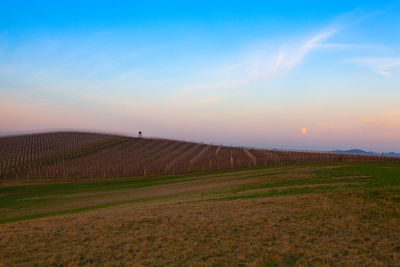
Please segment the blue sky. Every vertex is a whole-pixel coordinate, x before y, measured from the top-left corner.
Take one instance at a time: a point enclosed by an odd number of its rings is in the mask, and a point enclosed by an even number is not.
[[[393,1],[279,1],[271,3],[264,1],[163,1],[84,1],[2,1],[0,5],[0,132],[62,128],[98,130],[134,134],[140,129],[147,135],[217,143],[300,149],[318,149],[359,148],[378,151],[400,151],[400,104],[400,3]]]

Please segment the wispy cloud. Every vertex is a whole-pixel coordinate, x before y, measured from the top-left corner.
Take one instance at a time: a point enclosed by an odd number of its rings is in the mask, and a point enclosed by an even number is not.
[[[276,79],[283,76],[288,73],[294,68],[302,64],[309,54],[325,45],[327,40],[333,36],[338,31],[336,27],[328,27],[311,36],[299,38],[296,40],[287,41],[276,47],[270,47],[263,43],[254,45],[235,54],[230,56],[230,59],[215,65],[215,66],[203,71],[198,80],[192,80],[187,84],[172,92],[169,96],[168,101],[185,98],[187,101],[189,98],[204,99],[204,103],[208,99],[221,100],[228,91],[234,89],[241,88],[253,82]]]
[[[384,125],[384,123],[380,121],[376,120],[374,120],[366,118],[361,118],[360,121],[368,125],[375,126],[375,127],[377,126],[379,127]]]
[[[400,57],[365,57],[363,58],[358,58],[350,59],[349,61],[360,65],[364,67],[369,69],[374,72],[387,77],[391,76],[396,71],[400,70]]]
[[[360,121],[367,125],[371,126],[375,128],[384,128],[388,129],[393,130],[397,129],[398,131],[400,128],[400,112],[396,110],[392,110],[394,111],[389,111],[376,114],[369,117],[365,117],[360,119]]]
[[[271,73],[273,77],[289,71],[296,66],[301,64],[308,54],[324,45],[324,41],[325,41],[334,35],[338,31],[335,29],[326,29],[321,31],[305,41],[299,44],[293,45],[289,47],[285,47],[281,48],[275,62],[275,65]]]
[[[333,43],[329,42],[331,43],[323,43],[318,45],[318,48],[322,49],[339,50],[353,50],[364,51],[362,50],[368,51],[372,50],[379,51],[387,51],[388,49],[387,47],[380,45],[361,44],[345,43]]]

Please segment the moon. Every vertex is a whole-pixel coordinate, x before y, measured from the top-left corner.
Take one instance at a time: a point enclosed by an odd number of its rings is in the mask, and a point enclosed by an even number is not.
[[[301,131],[302,134],[306,134],[307,132],[307,128],[302,128]]]

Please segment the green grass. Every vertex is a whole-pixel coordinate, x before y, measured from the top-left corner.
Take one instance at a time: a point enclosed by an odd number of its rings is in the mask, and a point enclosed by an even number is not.
[[[346,183],[358,182],[358,183],[362,182],[366,182],[369,180],[366,178],[360,177],[358,178],[349,178],[327,179],[305,179],[293,180],[278,182],[251,184],[245,185],[231,189],[232,193],[238,193],[244,191],[260,189],[273,188],[277,187],[290,186],[312,185],[317,184],[330,184],[348,182]]]
[[[321,178],[339,177],[354,176],[367,176],[369,177],[367,186],[395,186],[400,185],[400,163],[389,163],[364,162],[360,163],[347,163],[343,165],[348,165],[341,168],[322,170],[317,170],[312,173]]]
[[[62,210],[58,211],[42,213],[40,213],[32,215],[22,216],[5,219],[0,219],[0,224],[1,224],[18,221],[28,220],[33,219],[53,216],[67,214],[71,214],[83,212],[93,210],[112,207],[115,206],[137,203],[149,202],[154,200],[167,199],[172,198],[177,196],[174,195],[168,195],[170,196],[155,197],[136,199],[134,200],[120,201],[109,203],[90,206],[83,207],[79,208]]]
[[[133,199],[135,190],[167,185],[176,184],[182,187],[186,187],[189,193],[193,188],[193,182],[207,183],[210,178],[211,192],[200,192],[206,201],[215,200],[229,200],[270,197],[282,195],[288,195],[318,193],[353,190],[361,193],[368,197],[377,197],[382,189],[398,190],[396,186],[400,186],[400,163],[365,162],[357,163],[347,163],[329,163],[297,164],[274,167],[267,167],[203,173],[158,177],[127,178],[122,180],[66,183],[42,184],[5,187],[0,188],[0,223],[71,213],[83,212],[89,210],[139,202],[150,202],[165,198],[179,198],[179,194],[170,194],[137,198]],[[132,194],[132,199],[127,200],[117,199],[107,200],[109,195],[120,190]],[[232,181],[232,185],[227,184],[222,188],[218,187],[220,180]],[[78,195],[82,193],[94,193],[90,196]],[[67,207],[72,202],[80,204],[73,206]],[[235,181],[241,181],[240,185],[234,185]],[[92,200],[98,200],[100,203],[93,204]],[[336,168],[324,168],[332,166]]]
[[[240,174],[241,172],[254,171],[254,172],[271,169],[271,167],[256,167],[258,168],[231,170],[225,170],[221,171],[204,173],[184,174],[170,176],[152,177],[135,177],[114,181],[77,182],[34,185],[29,185],[5,187],[0,187],[0,208],[11,207],[19,207],[29,205],[28,201],[36,205],[44,204],[48,201],[56,201],[56,196],[94,192],[103,192],[128,189],[135,189],[159,185],[163,185],[177,183],[194,181],[195,180],[206,179],[210,177],[215,177],[233,174]],[[292,167],[285,166],[280,168],[285,169],[294,168]],[[33,198],[41,198],[40,200]],[[271,175],[269,174],[261,174],[264,175]]]
[[[359,188],[359,187],[355,185],[349,184],[350,185],[338,186],[323,186],[309,187],[293,188],[280,190],[276,189],[270,190],[266,192],[260,192],[241,195],[236,195],[215,199],[216,200],[234,200],[239,199],[258,198],[278,196],[287,195],[296,195],[305,194],[318,193],[335,191],[339,189],[352,188]]]
[[[57,198],[51,196],[56,196],[94,192],[103,192],[127,189],[143,188],[152,186],[191,181],[196,179],[197,175],[190,174],[188,175],[183,175],[160,177],[136,178],[129,180],[110,181],[77,183],[62,183],[38,185],[17,186],[0,188],[0,208],[16,206],[16,207],[20,206],[19,203],[28,202],[36,202],[39,204],[43,200],[33,199],[31,198],[42,198],[49,196],[47,200],[52,201]],[[2,193],[6,196],[1,197]]]

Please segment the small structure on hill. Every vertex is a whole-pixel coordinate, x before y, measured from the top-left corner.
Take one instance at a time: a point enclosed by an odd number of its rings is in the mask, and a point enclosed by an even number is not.
[[[142,135],[142,131],[139,131],[138,134],[138,138],[142,138],[143,136]]]

